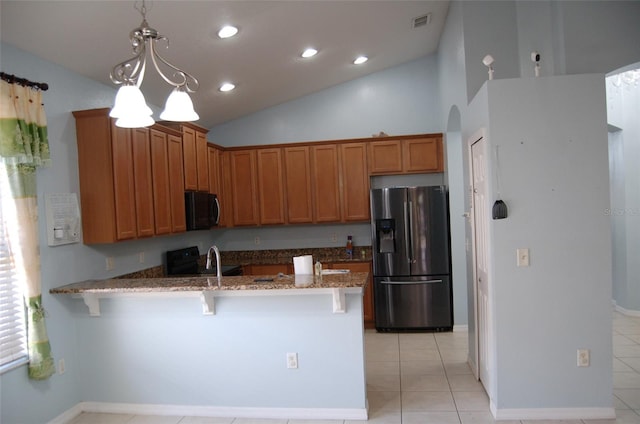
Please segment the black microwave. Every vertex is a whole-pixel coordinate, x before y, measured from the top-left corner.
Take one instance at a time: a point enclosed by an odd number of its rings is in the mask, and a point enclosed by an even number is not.
[[[220,207],[218,199],[216,195],[205,192],[191,191],[186,191],[185,196],[186,226],[188,231],[193,230],[198,230],[209,229],[214,226],[218,225],[220,212]]]

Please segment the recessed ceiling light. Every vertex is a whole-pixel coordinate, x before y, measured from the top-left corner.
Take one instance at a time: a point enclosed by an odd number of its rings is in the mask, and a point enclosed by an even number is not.
[[[237,34],[238,32],[238,28],[230,25],[226,25],[228,26],[224,26],[218,33],[218,36],[223,39],[231,37]]]
[[[307,48],[301,55],[301,57],[305,58],[309,58],[314,56],[319,52],[315,49],[313,48]]]
[[[356,65],[359,65],[364,63],[368,61],[368,57],[366,56],[359,56],[352,62]]]
[[[235,87],[235,85],[227,82],[228,83],[224,83],[220,86],[219,91],[223,92],[227,92],[233,90]]]

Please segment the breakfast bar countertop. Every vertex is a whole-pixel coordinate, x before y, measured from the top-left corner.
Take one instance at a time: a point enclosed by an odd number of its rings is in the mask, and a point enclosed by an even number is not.
[[[319,277],[311,275],[275,275],[223,276],[219,286],[217,277],[213,276],[178,278],[118,278],[99,280],[87,280],[50,289],[51,294],[82,294],[87,293],[98,294],[121,293],[149,293],[203,291],[255,291],[288,290],[298,289],[303,291],[317,289],[345,289],[349,288],[364,289],[368,280],[368,272],[349,272],[345,273],[323,275]]]

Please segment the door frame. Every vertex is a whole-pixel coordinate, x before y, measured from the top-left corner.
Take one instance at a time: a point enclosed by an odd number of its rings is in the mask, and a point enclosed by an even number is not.
[[[468,194],[470,201],[470,210],[468,218],[470,222],[471,232],[471,245],[472,265],[473,287],[473,314],[475,322],[473,338],[474,340],[474,366],[471,368],[476,380],[480,381],[480,363],[479,340],[479,327],[478,288],[476,239],[475,216],[476,210],[473,189],[474,182],[473,161],[473,157],[472,146],[484,138],[486,143],[485,128],[480,128],[467,139],[467,149],[469,169],[469,185]]]

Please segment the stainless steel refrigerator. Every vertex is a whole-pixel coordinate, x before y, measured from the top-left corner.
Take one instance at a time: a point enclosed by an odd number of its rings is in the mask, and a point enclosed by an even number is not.
[[[449,227],[447,193],[446,186],[427,186],[421,187],[371,189],[372,244],[374,283],[375,326],[378,331],[416,331],[420,330],[447,331],[453,327],[452,305],[452,292],[450,270]]]

